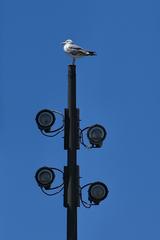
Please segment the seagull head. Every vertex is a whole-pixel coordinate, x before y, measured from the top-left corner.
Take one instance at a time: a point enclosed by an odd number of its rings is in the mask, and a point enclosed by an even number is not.
[[[68,43],[72,43],[74,42],[70,39],[67,40],[66,39],[63,43],[62,41],[62,45],[64,45]]]

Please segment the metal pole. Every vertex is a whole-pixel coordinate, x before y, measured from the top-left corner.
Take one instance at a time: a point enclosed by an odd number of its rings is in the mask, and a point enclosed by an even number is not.
[[[76,152],[77,150],[78,126],[77,121],[78,123],[78,116],[77,116],[79,111],[76,108],[76,66],[74,65],[68,65],[68,112],[66,117],[68,118],[68,143],[67,152],[68,158],[66,170],[67,174],[67,176],[65,181],[67,181],[66,187],[66,191],[67,205],[66,203],[67,211],[67,240],[77,240],[77,208],[79,205],[79,168],[77,164],[77,156]]]

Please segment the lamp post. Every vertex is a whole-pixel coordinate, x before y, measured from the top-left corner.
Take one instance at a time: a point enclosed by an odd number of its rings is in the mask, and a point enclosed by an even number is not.
[[[74,65],[68,65],[68,109],[65,110],[65,127],[66,131],[65,132],[66,143],[65,149],[67,149],[67,153],[68,157],[67,162],[67,167],[64,167],[65,176],[66,176],[65,188],[64,201],[64,205],[67,209],[67,240],[77,240],[77,208],[79,205],[79,167],[77,164],[77,143],[79,138],[78,133],[79,133],[79,129],[77,129],[78,125],[78,120],[79,122],[78,115],[79,111],[76,107],[76,66]]]
[[[64,207],[67,208],[67,240],[77,240],[77,208],[80,207],[80,201],[84,207],[89,208],[94,205],[98,205],[100,202],[106,198],[109,192],[107,186],[103,183],[98,181],[94,183],[89,183],[81,187],[80,184],[79,166],[77,164],[77,151],[80,147],[80,143],[81,144],[88,149],[95,148],[100,148],[107,134],[105,129],[102,125],[97,124],[81,129],[79,125],[79,110],[76,106],[76,65],[68,65],[68,107],[64,111],[64,115],[56,111],[52,111],[47,109],[42,110],[37,114],[36,118],[36,122],[38,127],[43,135],[51,137],[55,136],[64,130],[64,149],[67,150],[67,164],[64,168],[64,172],[56,168],[43,167],[39,169],[36,173],[35,177],[38,185],[45,194],[49,196],[52,196],[64,190]],[[56,175],[53,171],[57,171],[63,174],[63,183],[55,187],[50,187],[53,183]],[[55,114],[63,115],[63,125],[56,129],[52,130],[51,129],[56,120]],[[88,202],[84,201],[82,197],[82,191],[88,186]],[[84,134],[87,130],[88,144],[85,143]],[[51,193],[45,192],[51,190],[58,192]]]

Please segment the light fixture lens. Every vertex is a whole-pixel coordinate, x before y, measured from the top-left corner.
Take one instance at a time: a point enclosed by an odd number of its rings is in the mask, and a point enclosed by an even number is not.
[[[55,120],[55,116],[53,112],[47,109],[43,109],[45,110],[42,110],[38,113],[36,117],[36,121],[38,125],[38,127],[42,130],[49,130],[52,125],[54,124]]]
[[[92,200],[95,204],[99,204],[99,202],[103,200],[107,197],[109,191],[108,190],[107,186],[103,183],[99,182],[96,182],[92,184],[91,185],[88,191],[89,195],[89,199],[92,203]]]
[[[38,185],[47,189],[51,187],[50,186],[52,183],[55,177],[55,175],[52,169],[47,167],[43,167],[39,169],[36,173],[35,177],[38,184]]]
[[[101,144],[105,138],[106,136],[106,131],[104,127],[100,125],[97,124],[89,128],[88,133],[87,131],[87,135],[91,144],[97,145],[101,145]]]

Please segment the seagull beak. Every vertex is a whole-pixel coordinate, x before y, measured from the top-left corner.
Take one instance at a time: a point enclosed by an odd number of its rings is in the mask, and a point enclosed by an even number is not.
[[[61,42],[61,45],[64,45],[65,44],[65,40],[64,42]]]

